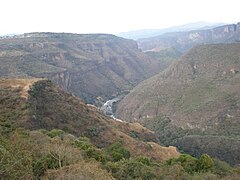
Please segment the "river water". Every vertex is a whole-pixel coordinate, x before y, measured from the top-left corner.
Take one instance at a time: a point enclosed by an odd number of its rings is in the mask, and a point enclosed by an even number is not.
[[[117,119],[116,118],[115,116],[112,107],[113,109],[113,104],[119,101],[119,99],[120,101],[122,97],[116,97],[116,98],[109,100],[104,103],[100,109],[107,115],[113,118],[113,119]]]

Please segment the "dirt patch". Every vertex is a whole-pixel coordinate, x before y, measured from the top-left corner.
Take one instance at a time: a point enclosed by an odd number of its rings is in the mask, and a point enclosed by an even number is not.
[[[32,79],[0,79],[0,86],[3,87],[10,87],[15,90],[19,89],[21,98],[27,99],[28,97],[28,91],[32,84],[40,80],[41,79],[34,78]]]

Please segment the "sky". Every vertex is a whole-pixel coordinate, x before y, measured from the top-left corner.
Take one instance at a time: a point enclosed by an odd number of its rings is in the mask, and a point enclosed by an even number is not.
[[[106,33],[115,34],[128,31],[143,29],[160,29],[199,21],[212,22],[235,23],[240,21],[240,15],[239,10],[240,0],[153,0],[0,0],[0,35],[16,33],[39,32],[60,32],[83,33]]]

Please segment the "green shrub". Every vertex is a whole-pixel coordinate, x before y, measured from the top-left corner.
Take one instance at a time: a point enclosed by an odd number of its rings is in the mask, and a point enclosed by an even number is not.
[[[89,138],[85,137],[80,137],[73,142],[74,146],[79,148],[83,150],[86,150],[93,147],[93,144],[91,143]]]
[[[108,161],[105,165],[104,167],[105,169],[113,174],[117,173],[118,172],[120,168],[120,164],[119,164],[116,162]]]
[[[124,158],[124,155],[118,152],[113,151],[112,153],[111,151],[112,160],[115,161],[115,162],[120,160]]]
[[[223,161],[217,159],[213,159],[214,163],[213,172],[218,174],[222,176],[224,175],[228,175],[226,174],[230,173],[231,169],[232,169],[230,165],[227,163]]]
[[[58,169],[60,168],[59,161],[59,160],[53,157],[57,157],[57,154],[53,153],[54,154],[50,154],[44,155],[40,157],[35,157],[33,160],[32,166],[33,168],[33,172],[34,176],[38,179],[39,178],[44,174],[47,169]]]
[[[109,163],[107,164],[109,169],[110,169],[114,177],[118,179],[144,179],[148,180],[149,179],[153,179],[157,177],[157,173],[154,168],[146,165],[142,163],[132,159],[126,159],[113,163]]]
[[[93,158],[98,161],[104,163],[107,161],[106,155],[105,154],[102,150],[91,147],[92,148],[88,148],[86,151],[86,155],[87,153],[88,158]]]
[[[103,150],[98,149],[91,143],[89,138],[85,137],[79,137],[79,138],[75,140],[73,144],[74,144],[74,146],[79,148],[85,151],[88,158],[93,158],[98,161],[104,163],[107,161],[107,157]]]
[[[148,166],[150,166],[151,163],[149,158],[144,156],[140,156],[135,159],[137,160],[135,161],[140,162]]]
[[[94,127],[92,128],[87,129],[87,135],[89,135],[91,137],[99,136],[99,132],[100,133],[99,131],[100,130]]]
[[[139,138],[139,133],[133,130],[132,131],[131,129],[130,134],[131,137],[136,139]]]
[[[214,162],[212,158],[208,155],[206,154],[202,154],[200,158],[199,159],[198,164],[198,168],[200,171],[204,171],[205,172],[212,168],[214,166]]]
[[[183,167],[185,171],[191,174],[193,174],[193,173],[198,171],[198,159],[186,154],[183,154],[178,157],[179,158],[174,158],[167,161],[168,166],[169,165],[172,165],[180,163],[182,167]]]
[[[8,135],[10,133],[14,131],[14,128],[11,123],[7,122],[1,122],[0,120],[0,133],[4,135]],[[1,117],[0,119],[1,121]]]
[[[212,158],[208,155],[206,154],[200,155],[202,156],[198,159],[191,156],[187,154],[182,154],[177,158],[173,158],[167,161],[168,166],[169,165],[173,165],[178,163],[183,167],[186,172],[192,174],[195,172],[206,172],[210,170],[214,167],[214,162]]]
[[[34,158],[33,160],[33,164],[32,162],[34,176],[38,179],[44,174],[48,167],[47,161],[47,157],[45,156],[41,156],[43,157]]]
[[[53,157],[57,157],[59,156],[55,153],[51,154],[46,155],[45,159],[46,163],[48,169],[56,169],[60,168],[59,162],[60,161],[56,158]],[[61,163],[62,165],[62,162]]]
[[[63,130],[57,129],[52,129],[51,131],[47,133],[48,136],[52,138],[58,136],[59,136],[59,137],[65,133]]]
[[[121,143],[120,142],[116,142],[112,144],[108,149],[108,151],[111,156],[113,161],[118,161],[124,158],[126,159],[130,158],[130,152],[124,148],[123,148]]]

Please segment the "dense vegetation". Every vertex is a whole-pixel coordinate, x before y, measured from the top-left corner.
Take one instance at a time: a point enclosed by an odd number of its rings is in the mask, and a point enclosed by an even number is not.
[[[10,130],[4,135],[1,127],[0,146],[0,177],[3,179],[46,179],[66,178],[81,179],[87,178],[96,179],[112,179],[113,177],[117,179],[204,179],[208,178],[215,179],[228,179],[237,178],[240,174],[240,169],[232,167],[226,163],[212,158],[206,154],[202,154],[200,158],[195,158],[189,155],[183,154],[177,158],[170,159],[164,163],[159,162],[144,156],[131,157],[130,152],[123,147],[121,142],[117,141],[107,148],[98,148],[86,137],[76,137],[66,133],[61,130],[54,129],[49,131],[43,129],[35,131],[30,131],[22,129]]]

